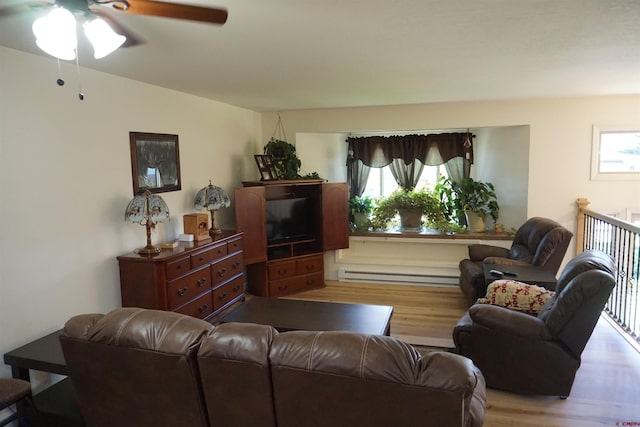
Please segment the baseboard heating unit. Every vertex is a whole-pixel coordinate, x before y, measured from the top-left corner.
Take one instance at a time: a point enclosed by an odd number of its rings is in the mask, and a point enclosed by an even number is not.
[[[417,272],[379,272],[367,270],[345,269],[338,269],[338,279],[342,281],[367,282],[376,283],[397,283],[401,284],[430,285],[438,285],[457,286],[459,282],[458,276],[452,276],[433,274],[428,274]]]

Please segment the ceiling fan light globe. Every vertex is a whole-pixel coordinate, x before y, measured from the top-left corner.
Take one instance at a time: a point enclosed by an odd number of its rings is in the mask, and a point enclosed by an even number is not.
[[[75,59],[76,55],[75,49],[77,45],[76,28],[76,20],[72,13],[63,8],[56,7],[50,13],[45,16],[35,20],[32,27],[33,32],[36,37],[36,44],[45,52],[55,57],[66,60],[70,60]]]
[[[114,32],[104,20],[100,18],[96,18],[92,20],[85,22],[83,26],[84,28],[85,34],[94,48],[94,58],[99,59],[111,53],[121,46],[126,41],[126,37],[123,36]]]

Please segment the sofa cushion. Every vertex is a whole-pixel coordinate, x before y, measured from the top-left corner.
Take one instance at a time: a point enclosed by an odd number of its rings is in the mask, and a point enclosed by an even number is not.
[[[504,279],[492,282],[487,289],[486,297],[478,299],[479,303],[489,304],[502,306],[511,309],[531,313],[538,313],[550,298],[551,299],[556,293],[545,288],[513,280]]]

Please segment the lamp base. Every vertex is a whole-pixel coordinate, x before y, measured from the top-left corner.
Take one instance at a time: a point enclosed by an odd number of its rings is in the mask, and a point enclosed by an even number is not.
[[[140,255],[153,255],[157,254],[161,252],[161,248],[153,246],[154,245],[148,245],[144,247],[139,249],[138,249],[137,253]]]
[[[222,231],[219,228],[213,227],[209,229],[209,234],[212,238],[213,237],[218,234],[221,234]]]

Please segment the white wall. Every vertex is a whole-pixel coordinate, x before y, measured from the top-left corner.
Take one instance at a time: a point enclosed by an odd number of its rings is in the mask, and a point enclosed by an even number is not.
[[[124,221],[124,208],[133,195],[128,131],[178,134],[183,190],[161,194],[171,210],[171,222],[159,224],[152,236],[154,242],[172,240],[182,232],[182,214],[191,212],[194,194],[211,179],[233,196],[233,190],[242,180],[255,179],[258,175],[253,158],[260,143],[260,115],[252,111],[81,68],[82,86],[86,97],[83,102],[78,101],[75,68],[65,62],[62,70],[68,84],[58,88],[55,60],[0,47],[0,288],[2,292],[0,299],[0,354],[60,328],[69,317],[84,312],[106,312],[120,305],[119,272],[115,257],[145,244],[145,228]],[[234,226],[233,205],[216,216],[216,223],[224,228]],[[9,376],[8,367],[0,364],[0,376]]]
[[[476,136],[474,143],[474,164],[472,168],[472,177],[480,181],[494,183],[500,208],[498,221],[508,229],[523,223],[527,218],[529,166],[529,126],[506,126],[500,127],[481,128],[473,131]]]
[[[575,202],[578,197],[585,197],[591,200],[593,209],[606,209],[640,205],[640,182],[613,182],[593,181],[589,180],[592,133],[593,124],[604,126],[627,125],[640,126],[640,95],[574,98],[423,104],[395,106],[307,110],[279,112],[287,135],[307,133],[389,130],[490,128],[508,126],[529,126],[527,217],[542,216],[552,218],[575,232],[577,211]],[[263,114],[263,134],[270,134],[275,127],[277,113]],[[575,242],[571,243],[568,254],[575,253]],[[514,187],[513,192],[524,190]]]

